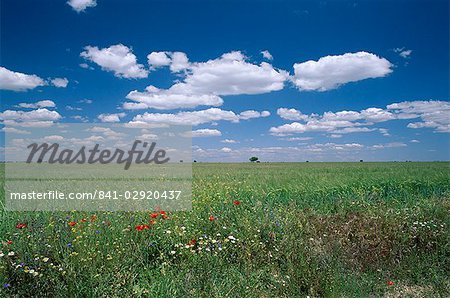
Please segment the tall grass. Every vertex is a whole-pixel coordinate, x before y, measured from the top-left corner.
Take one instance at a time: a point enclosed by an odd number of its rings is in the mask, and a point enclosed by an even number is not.
[[[449,224],[450,170],[449,163],[262,163],[258,164],[194,164],[193,197],[193,212],[171,212],[167,218],[150,219],[149,213],[0,212],[0,283],[5,286],[1,291],[2,296],[97,297],[174,297],[290,297],[317,296],[336,297],[395,296],[449,296],[450,246],[448,228]],[[134,227],[148,223],[151,228],[138,231]],[[17,229],[16,223],[27,223],[27,228]],[[68,222],[77,222],[73,227]]]

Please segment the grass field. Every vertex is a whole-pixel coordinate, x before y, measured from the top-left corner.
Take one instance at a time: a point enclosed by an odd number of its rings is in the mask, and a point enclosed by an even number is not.
[[[450,251],[449,233],[450,215],[450,163],[251,163],[245,164],[194,164],[193,211],[150,215],[150,213],[0,212],[0,268],[1,296],[68,297],[319,297],[450,297]]]

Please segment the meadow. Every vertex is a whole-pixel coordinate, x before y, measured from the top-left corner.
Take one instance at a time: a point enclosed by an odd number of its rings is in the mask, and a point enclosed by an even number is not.
[[[450,232],[450,163],[359,163],[265,163],[219,164],[197,163],[193,165],[193,210],[189,212],[103,212],[10,212],[0,211],[0,280],[2,297],[310,297],[450,297]]]

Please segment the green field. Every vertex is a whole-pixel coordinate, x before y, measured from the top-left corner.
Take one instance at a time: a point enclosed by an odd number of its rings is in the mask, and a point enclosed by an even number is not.
[[[1,296],[66,297],[338,297],[450,297],[450,232],[450,163],[307,163],[197,164],[193,167],[193,211],[167,213],[167,217],[150,218],[150,213],[0,212],[0,270]],[[140,225],[150,225],[139,232],[135,227]],[[27,227],[17,228],[17,223],[24,223]]]

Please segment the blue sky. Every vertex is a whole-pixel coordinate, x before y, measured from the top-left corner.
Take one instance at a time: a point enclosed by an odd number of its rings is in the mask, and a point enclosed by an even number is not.
[[[245,161],[252,155],[271,161],[437,160],[449,160],[450,105],[449,97],[449,1],[107,1],[103,0],[41,1],[18,1],[6,0],[1,2],[1,64],[0,81],[2,108],[0,119],[23,130],[28,125],[45,125],[55,122],[90,122],[115,121],[137,123],[167,120],[177,123],[193,122],[194,137],[193,158],[203,161]]]

